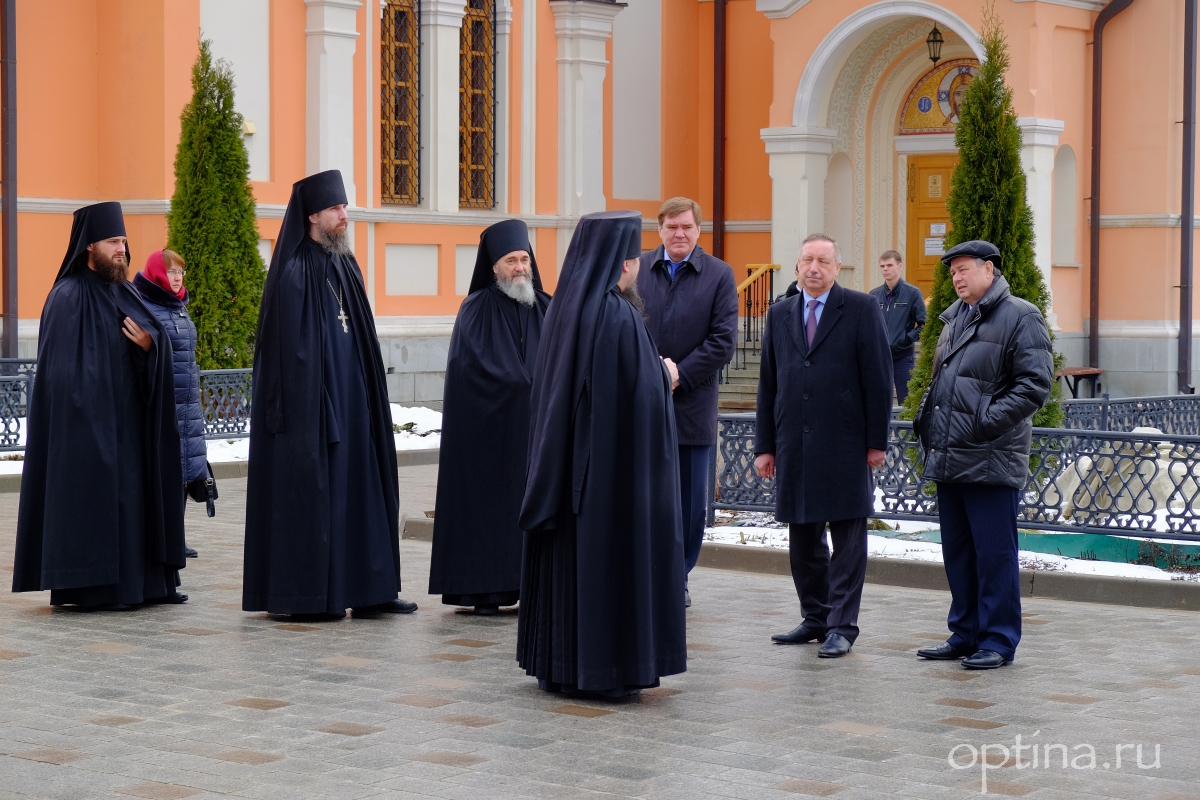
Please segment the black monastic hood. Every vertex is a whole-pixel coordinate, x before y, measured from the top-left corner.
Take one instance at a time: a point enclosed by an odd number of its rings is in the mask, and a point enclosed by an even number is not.
[[[530,240],[526,223],[517,219],[508,219],[490,226],[481,233],[473,275],[468,295],[489,287],[495,283],[494,265],[507,254],[516,251],[524,251],[529,253],[531,262],[533,287],[539,292],[543,291],[540,275]]]
[[[111,201],[86,206],[75,211],[68,248],[55,282],[69,274],[77,260],[86,254],[88,245],[111,238],[126,236],[122,207],[119,202]],[[130,251],[126,244],[126,260],[130,262]]]

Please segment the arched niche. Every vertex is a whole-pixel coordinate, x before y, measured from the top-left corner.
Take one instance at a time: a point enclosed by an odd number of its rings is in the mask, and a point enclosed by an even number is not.
[[[1076,248],[1077,213],[1078,198],[1077,183],[1077,166],[1074,152],[1069,145],[1061,145],[1055,155],[1053,178],[1052,247],[1052,265],[1074,266],[1079,264]]]

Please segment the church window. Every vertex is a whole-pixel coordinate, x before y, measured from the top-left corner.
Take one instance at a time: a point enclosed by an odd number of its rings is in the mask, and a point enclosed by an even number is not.
[[[419,19],[418,0],[385,0],[382,11],[380,79],[381,85],[381,182],[382,202],[387,204],[414,206],[419,203]]]
[[[494,204],[495,96],[495,0],[468,0],[461,31],[460,62],[460,176],[459,206],[467,208],[492,208]]]

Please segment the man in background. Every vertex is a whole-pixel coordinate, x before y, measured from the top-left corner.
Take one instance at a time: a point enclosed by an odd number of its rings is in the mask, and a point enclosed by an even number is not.
[[[878,301],[884,317],[891,354],[893,378],[897,405],[903,405],[908,393],[908,384],[914,364],[914,345],[919,339],[926,320],[926,308],[923,296],[918,288],[906,282],[901,276],[904,267],[902,257],[897,251],[889,250],[880,255],[879,267],[885,283],[869,292]]]

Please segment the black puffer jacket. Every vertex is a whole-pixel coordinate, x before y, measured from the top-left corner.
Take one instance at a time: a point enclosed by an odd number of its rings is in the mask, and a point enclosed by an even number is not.
[[[1036,305],[1011,295],[1006,279],[998,275],[980,302],[957,342],[951,342],[954,321],[963,304],[959,299],[940,316],[945,323],[934,357],[934,377],[920,404],[915,423],[925,451],[924,477],[939,482],[958,482],[1023,487],[1028,477],[1033,415],[1050,396],[1053,378],[1053,354],[1047,326]]]
[[[207,476],[207,458],[203,412],[200,393],[200,377],[195,355],[197,340],[197,330],[186,309],[188,300],[186,292],[182,300],[153,282],[140,272],[135,275],[133,284],[148,308],[163,326],[170,337],[174,367],[174,386],[177,426],[179,431],[184,483]]]

